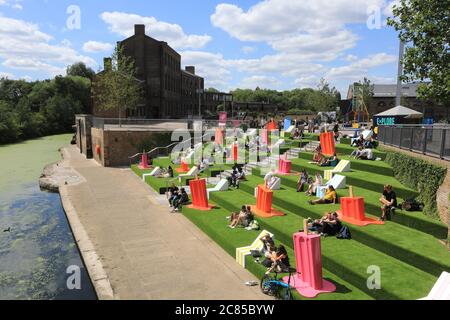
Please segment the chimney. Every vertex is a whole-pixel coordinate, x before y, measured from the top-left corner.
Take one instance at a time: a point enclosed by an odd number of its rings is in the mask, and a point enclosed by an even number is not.
[[[107,71],[111,71],[112,69],[112,59],[108,57],[105,57],[104,60],[104,70]]]
[[[186,65],[185,70],[190,73],[195,75],[195,66],[187,66]]]
[[[135,35],[145,35],[145,25],[141,24],[136,24],[134,28],[135,28]]]

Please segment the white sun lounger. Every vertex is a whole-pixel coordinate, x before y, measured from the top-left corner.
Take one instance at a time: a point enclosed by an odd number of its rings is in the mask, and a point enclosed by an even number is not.
[[[236,248],[236,262],[238,263],[244,268],[246,267],[245,258],[246,256],[250,255],[252,250],[254,250],[261,251],[263,248],[263,244],[261,240],[259,239],[261,238],[268,234],[273,238],[273,234],[272,234],[266,230],[263,230],[253,243],[249,246],[238,248]]]
[[[155,167],[150,173],[145,174],[144,173],[142,177],[143,181],[146,181],[146,178],[150,176],[155,176],[161,173],[162,171],[163,170],[159,167]]]
[[[199,172],[199,170],[197,166],[195,166],[191,168],[188,173],[184,174],[181,174],[177,177],[192,177],[196,176]]]
[[[227,179],[221,179],[218,183],[214,188],[211,188],[207,189],[207,190],[208,200],[211,192],[214,192],[227,191],[229,187],[229,183]]]
[[[446,272],[443,272],[436,283],[433,287],[428,296],[418,300],[450,300],[450,273]]]

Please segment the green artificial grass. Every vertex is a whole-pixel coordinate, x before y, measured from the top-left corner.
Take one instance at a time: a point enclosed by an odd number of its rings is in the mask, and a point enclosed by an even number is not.
[[[439,276],[443,270],[450,269],[450,256],[446,250],[439,244],[433,236],[422,232],[405,227],[396,223],[387,222],[383,227],[373,225],[364,227],[350,226],[352,233],[354,239],[373,248],[413,265],[435,276]],[[312,206],[308,204],[308,200],[315,199],[305,195],[304,193],[298,193],[291,189],[285,188],[286,190],[274,191],[274,203],[283,209],[291,211],[304,218],[310,217],[319,218],[326,212],[332,212],[340,209],[340,205],[322,205]],[[249,181],[241,183],[241,189],[250,195],[254,195],[254,189],[258,184],[264,181],[256,177],[248,177]],[[364,194],[364,190],[355,188],[354,191],[356,195],[363,195],[365,199],[365,204],[378,202],[379,195],[375,194]],[[339,196],[348,196],[348,190],[338,190]],[[372,214],[376,214],[380,212],[372,212]]]
[[[447,226],[440,222],[424,215],[420,212],[408,212],[397,210],[397,214],[383,226],[373,226],[360,227],[349,225],[354,240],[339,240],[334,237],[322,238],[322,251],[324,271],[324,277],[336,284],[338,288],[337,293],[320,295],[317,299],[416,299],[426,296],[441,272],[450,269],[450,254],[436,239],[446,238],[448,234]],[[242,182],[239,190],[211,193],[211,200],[219,207],[209,212],[202,212],[183,208],[183,214],[234,257],[236,247],[249,245],[260,232],[226,228],[228,223],[225,218],[232,211],[238,211],[243,204],[255,204],[254,188],[263,181],[259,168],[253,168],[253,176],[248,176],[246,181]],[[310,199],[315,199],[295,191],[298,176],[282,176],[282,189],[274,192],[274,207],[286,213],[286,216],[267,219],[257,219],[262,228],[274,233],[278,244],[285,244],[291,259],[291,264],[295,266],[292,235],[302,228],[303,220],[308,217],[319,218],[326,212],[340,210],[340,205],[323,205],[311,206],[306,202]],[[392,184],[397,194],[399,203],[406,199],[417,195],[416,191],[403,185],[393,177],[393,168],[383,161],[351,160],[351,172],[341,173],[347,177],[347,185],[353,185],[355,195],[364,197],[367,216],[377,217],[381,214],[379,200],[384,184]],[[321,167],[308,163],[312,157],[312,153],[301,153],[298,159],[293,160],[292,170],[299,171],[306,168],[310,176],[317,172],[322,173],[332,167]],[[367,268],[373,265],[380,267],[382,274],[382,290],[367,289]],[[247,257],[247,269],[259,278],[265,273],[265,268]],[[342,145],[336,145],[340,159],[348,159],[353,147]],[[147,182],[156,190],[166,186],[167,181],[150,177]],[[155,159],[154,165],[167,167],[169,158]],[[348,189],[338,190],[338,197],[348,196]],[[387,156],[384,152],[375,151],[375,155],[383,159]],[[132,170],[140,176],[144,172],[132,165]],[[294,141],[287,139],[287,146],[296,146]],[[204,175],[211,175],[214,170],[207,170]],[[319,136],[314,135],[307,138],[314,139]],[[297,293],[294,298],[303,299]]]
[[[415,267],[354,240],[339,240],[334,237],[322,238],[322,251],[324,267],[367,294],[376,299],[417,299],[427,295],[437,278]],[[274,233],[278,240],[293,248],[292,235],[301,228],[303,219],[295,213],[275,205],[274,207],[285,212],[286,216],[267,219],[257,219],[262,228]],[[211,194],[211,199],[225,209],[231,211],[237,211],[242,204],[254,204],[256,198],[242,191],[229,191]],[[368,275],[367,268],[372,265],[379,266],[382,273],[382,290],[368,290],[366,283]]]
[[[220,208],[216,208],[209,212],[203,212],[190,209],[185,207],[182,211],[185,216],[227,252],[231,256],[235,259],[235,252],[236,248],[250,245],[262,231],[248,231],[242,228],[231,229],[227,227],[228,223],[225,217],[229,216],[229,211]],[[338,287],[335,293],[319,295],[315,300],[369,300],[373,298],[346,281],[340,278],[328,270],[324,268],[323,273],[324,278],[332,282]],[[255,262],[251,256],[247,256],[246,261],[247,269],[251,272],[258,278],[262,278],[266,270],[265,267]],[[287,249],[290,259],[291,265],[295,266],[294,253],[291,246],[281,243],[275,236],[276,245],[284,244]],[[311,300],[301,296],[293,289],[294,299]]]

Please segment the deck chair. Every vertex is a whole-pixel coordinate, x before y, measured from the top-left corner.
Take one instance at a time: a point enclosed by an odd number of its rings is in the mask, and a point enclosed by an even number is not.
[[[285,132],[289,134],[290,134],[294,131],[295,127],[294,125],[291,125]]]
[[[150,173],[144,174],[143,174],[142,178],[145,183],[147,177],[151,176],[155,176],[161,173],[162,171],[163,170],[159,167],[155,167]]]
[[[328,181],[332,179],[333,177],[333,170],[325,170],[324,173],[324,180],[327,180]]]
[[[346,172],[350,172],[350,168],[351,168],[349,160],[341,160],[333,170],[332,168],[332,172],[335,173]]]
[[[450,273],[446,272],[443,272],[436,283],[433,287],[428,296],[418,300],[450,300]]]
[[[195,177],[199,172],[199,170],[197,166],[195,166],[191,168],[188,173],[184,174],[181,174],[177,177]]]
[[[341,175],[336,174],[326,185],[327,186],[328,186],[332,185],[336,190],[338,189],[342,189],[346,188],[346,177]]]
[[[186,156],[185,158],[184,156],[184,159],[188,164],[193,162],[195,154],[195,151],[190,151]]]
[[[257,129],[248,129],[246,133],[246,134],[248,137],[252,137],[256,136],[258,132]]]
[[[246,266],[245,257],[249,255],[250,255],[252,250],[257,250],[259,251],[263,249],[263,244],[261,240],[259,239],[268,234],[273,238],[273,234],[272,234],[266,230],[263,230],[253,243],[249,246],[238,248],[236,248],[236,262],[239,263],[244,269]]]
[[[221,179],[217,185],[213,188],[211,188],[207,189],[207,190],[208,200],[211,192],[214,192],[227,191],[229,187],[229,183],[227,179]]]

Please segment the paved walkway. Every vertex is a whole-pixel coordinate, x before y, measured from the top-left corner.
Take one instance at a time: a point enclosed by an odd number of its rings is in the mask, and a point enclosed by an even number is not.
[[[97,262],[90,256],[85,259],[89,269],[98,274],[93,276],[95,282],[110,283],[114,299],[230,299],[234,300],[249,299],[269,299],[256,287],[247,287],[243,282],[257,279],[246,270],[241,268],[231,257],[181,214],[169,214],[167,206],[160,205],[151,189],[146,185],[130,170],[100,167],[94,160],[86,160],[75,147],[71,146],[64,150],[66,166],[71,166],[84,177],[85,182],[75,185],[64,186],[62,194],[64,206],[69,207],[72,215],[69,219],[75,230],[76,237],[86,238],[83,233],[90,239],[76,239],[80,243],[88,241],[92,248],[80,251],[100,257]],[[103,269],[107,278],[102,274]],[[75,220],[73,216],[76,211]]]

